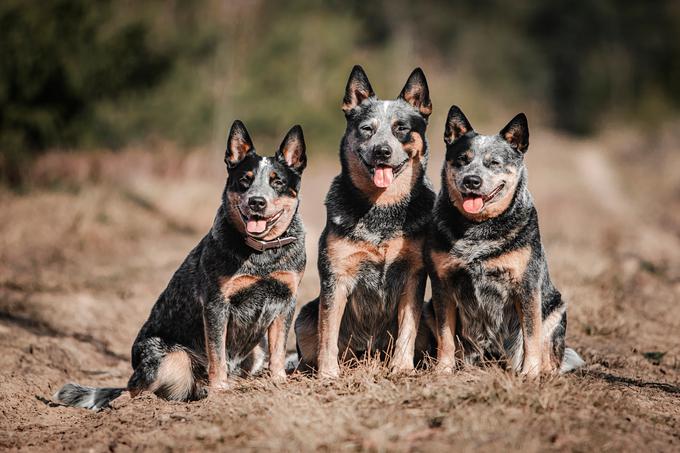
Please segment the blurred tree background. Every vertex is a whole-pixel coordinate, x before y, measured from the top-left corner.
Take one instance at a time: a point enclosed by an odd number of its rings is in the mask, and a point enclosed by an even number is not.
[[[294,123],[301,123],[316,152],[335,150],[344,126],[339,108],[347,75],[353,64],[363,64],[379,96],[395,97],[413,66],[422,65],[430,81],[436,113],[432,120],[441,122],[450,104],[458,103],[480,123],[520,110],[529,111],[542,125],[578,135],[592,134],[609,124],[648,128],[676,115],[680,106],[680,2],[669,0],[597,1],[481,0],[365,1],[353,0],[233,1],[83,0],[4,0],[0,5],[0,180],[11,185],[21,184],[22,168],[36,155],[50,149],[113,149],[154,140],[167,140],[184,147],[222,143],[231,120],[241,117],[255,135],[276,140]]]

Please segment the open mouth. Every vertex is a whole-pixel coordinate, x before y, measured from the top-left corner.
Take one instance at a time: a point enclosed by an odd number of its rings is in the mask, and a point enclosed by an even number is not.
[[[501,184],[488,194],[484,195],[473,193],[468,193],[462,194],[463,202],[463,208],[465,212],[472,214],[476,214],[482,211],[487,203],[495,198],[505,186],[505,183],[501,183]]]
[[[246,215],[239,208],[239,212],[246,229],[247,234],[254,237],[261,237],[267,234],[282,216],[283,210],[280,211],[272,216],[268,217],[256,214]]]
[[[390,186],[395,178],[398,176],[405,166],[408,161],[408,158],[406,159],[396,166],[394,166],[383,164],[372,165],[368,163],[362,158],[361,159],[371,175],[375,186],[381,188],[386,188]]]

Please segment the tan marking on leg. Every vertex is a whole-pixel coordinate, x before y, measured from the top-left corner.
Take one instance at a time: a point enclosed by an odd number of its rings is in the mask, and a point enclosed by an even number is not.
[[[301,273],[290,271],[277,271],[270,274],[269,277],[274,279],[280,282],[286,286],[294,297],[297,293],[298,287],[302,277]]]
[[[408,371],[413,369],[413,360],[416,336],[421,314],[423,301],[417,299],[420,271],[424,268],[423,257],[423,251],[424,239],[398,236],[383,243],[380,247],[384,254],[384,264],[388,267],[391,263],[402,261],[407,263],[408,268],[404,277],[406,281],[398,304],[398,333],[391,362],[391,366],[394,371]]]
[[[210,387],[217,388],[228,388],[228,378],[226,362],[226,343],[227,327],[225,324],[224,332],[221,339],[221,344],[223,345],[221,353],[216,350],[214,345],[209,339],[207,331],[207,324],[204,318],[204,333],[205,337],[206,353],[208,361],[208,379]]]
[[[207,330],[204,331],[205,337],[206,353],[208,360],[208,377],[210,386],[214,388],[228,388],[228,378],[226,362],[226,345],[227,327],[225,324],[222,337],[220,341],[222,346],[220,351],[216,350],[216,345],[209,341]],[[230,298],[235,294],[251,286],[259,281],[261,277],[245,274],[238,274],[230,276],[222,277],[219,280],[220,289],[225,303],[229,303]],[[204,318],[204,325],[206,329],[208,324]]]
[[[285,344],[286,340],[285,323],[285,314],[282,314],[276,317],[268,329],[269,361],[269,368],[272,379],[277,381],[286,380],[285,366]]]
[[[532,250],[530,246],[525,246],[487,260],[482,263],[486,270],[499,269],[508,272],[511,279],[515,282],[521,281],[525,273],[531,257]]]
[[[524,304],[518,300],[516,306],[520,319],[523,337],[523,343],[524,353],[523,362],[521,374],[531,377],[537,377],[540,373],[542,366],[542,340],[541,299],[540,290],[536,289],[531,300]],[[530,335],[528,332],[528,326],[529,322],[532,326],[532,331]]]
[[[319,301],[318,335],[319,347],[317,357],[319,375],[327,377],[337,377],[339,373],[338,356],[339,351],[338,343],[340,324],[351,291],[354,286],[356,277],[362,263],[367,262],[376,262],[380,260],[380,252],[376,246],[365,242],[355,241],[330,233],[326,239],[326,250],[329,258],[331,269],[336,280],[333,295],[321,295]],[[332,300],[325,300],[328,296]]]
[[[171,400],[186,400],[189,396],[192,390],[194,382],[194,378],[192,370],[191,360],[187,352],[179,350],[170,352],[164,357],[158,370],[156,379],[148,390],[155,392],[163,387],[165,397]]]
[[[410,275],[408,277],[398,305],[398,333],[391,365],[392,371],[411,371],[414,367],[414,353],[416,337],[422,311],[422,300],[418,300],[417,296],[419,283],[418,272],[410,271]]]
[[[456,302],[451,293],[443,288],[438,291],[436,301],[434,291],[433,294],[433,303],[440,305],[434,307],[436,326],[435,334],[437,341],[437,360],[436,371],[441,372],[450,373],[455,369],[456,355],[455,335],[456,323]],[[441,306],[444,306],[444,317],[441,316]]]
[[[349,297],[350,289],[346,278],[337,281],[332,296],[332,300],[325,300],[323,294],[320,298],[319,305],[319,350],[317,355],[318,359],[318,372],[320,376],[334,378],[339,376],[339,366],[338,362],[339,348],[338,344],[340,324]]]
[[[551,313],[542,323],[542,372],[547,373],[554,373],[558,372],[561,364],[561,362],[554,354],[553,335],[555,330],[559,325],[566,310],[566,304],[564,304]]]

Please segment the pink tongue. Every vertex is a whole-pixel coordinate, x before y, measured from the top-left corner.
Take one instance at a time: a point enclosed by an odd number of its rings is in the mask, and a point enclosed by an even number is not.
[[[261,233],[265,231],[266,227],[266,221],[264,220],[248,220],[246,226],[247,232],[252,233]]]
[[[471,197],[469,198],[465,198],[463,202],[463,208],[466,212],[471,213],[479,213],[482,209],[484,205],[483,197]]]
[[[389,187],[393,180],[393,170],[391,167],[383,166],[375,167],[375,171],[373,179],[374,183],[377,187],[384,188]]]

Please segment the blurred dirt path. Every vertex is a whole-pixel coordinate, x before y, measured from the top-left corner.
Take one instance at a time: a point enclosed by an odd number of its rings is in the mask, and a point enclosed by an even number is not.
[[[333,384],[295,375],[287,385],[272,385],[265,379],[245,380],[229,391],[195,403],[168,403],[148,394],[132,400],[125,395],[100,414],[49,405],[48,397],[67,380],[98,386],[124,384],[130,372],[129,349],[152,304],[186,254],[211,225],[225,177],[223,168],[212,164],[215,153],[197,152],[184,157],[163,155],[162,166],[139,153],[112,155],[104,168],[118,169],[95,184],[84,182],[56,192],[37,191],[21,196],[0,192],[0,448],[42,451],[49,449],[109,451],[148,448],[154,450],[242,449],[311,450],[525,450],[671,451],[680,448],[680,170],[680,152],[668,145],[641,156],[635,143],[623,140],[577,141],[542,132],[534,133],[528,158],[530,186],[536,201],[552,277],[570,305],[568,341],[589,363],[583,372],[534,384],[494,369],[467,369],[447,378],[426,373],[391,378],[377,363],[364,363]],[[324,195],[339,166],[335,158],[311,156],[302,191],[302,214],[307,230],[308,264],[298,300],[301,304],[317,296],[316,251],[318,238],[325,221]],[[442,147],[434,146],[429,173],[438,188]]]

